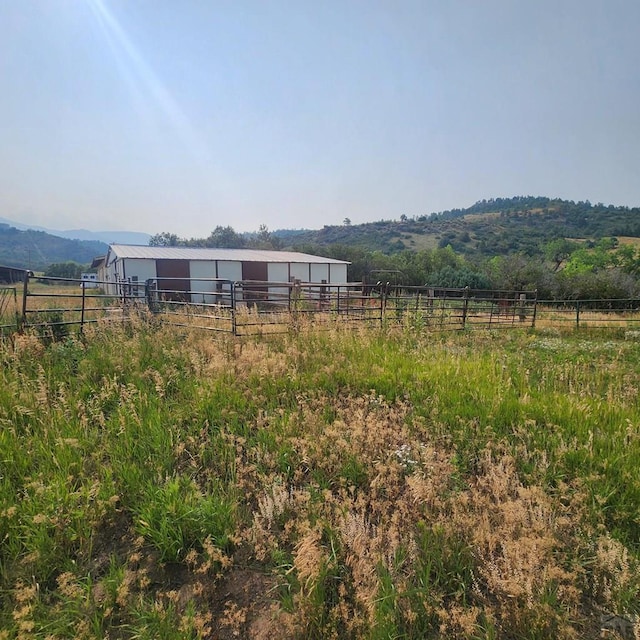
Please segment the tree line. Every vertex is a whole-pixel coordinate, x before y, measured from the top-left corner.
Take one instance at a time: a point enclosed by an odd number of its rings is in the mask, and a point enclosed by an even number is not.
[[[616,238],[608,237],[595,241],[574,241],[561,238],[539,243],[532,254],[523,251],[497,255],[467,255],[455,250],[452,244],[416,251],[407,249],[391,253],[338,243],[328,245],[308,243],[296,244],[294,235],[290,248],[296,251],[348,261],[350,282],[388,282],[394,285],[509,290],[537,290],[540,299],[584,299],[635,298],[640,296],[640,248],[629,244],[620,244]],[[151,246],[186,246],[197,247],[281,249],[284,241],[262,225],[256,234],[239,234],[231,226],[217,226],[207,238],[186,240],[166,232],[151,238]]]
[[[578,242],[559,239],[546,243],[542,249],[542,258],[519,253],[495,256],[484,259],[471,259],[455,251],[451,245],[418,251],[406,250],[392,254],[339,244],[324,246],[306,244],[293,246],[293,250],[350,262],[348,276],[351,282],[388,283],[393,285],[508,290],[537,290],[539,299],[555,300],[629,298],[640,298],[640,248],[628,244],[620,245],[615,238],[605,238],[595,242]],[[248,240],[228,227],[223,233],[212,234],[216,243],[186,244],[156,244],[153,246],[194,246],[228,248],[252,248],[277,249],[265,235]],[[50,265],[45,272],[46,276],[79,279],[82,271],[89,270],[86,266],[70,261]]]
[[[387,220],[355,225],[346,217],[343,225],[327,226],[319,230],[280,230],[272,233],[265,224],[253,233],[239,233],[230,226],[218,226],[205,238],[183,238],[165,231],[151,237],[150,246],[267,249],[288,249],[348,261],[350,282],[388,282],[399,285],[512,290],[537,290],[540,299],[566,299],[637,298],[640,294],[640,246],[619,242],[616,236],[640,236],[640,209],[528,196],[477,201],[472,207],[412,217],[402,214],[399,221]],[[46,274],[79,277],[80,270],[67,262],[51,266]]]
[[[266,225],[261,225],[256,233],[238,233],[230,226],[222,226],[218,225],[207,238],[180,238],[176,233],[163,232],[152,236],[149,241],[149,246],[162,247],[193,247],[216,248],[231,248],[235,249],[242,248],[280,250],[283,245],[282,239],[271,232]]]
[[[414,251],[407,250],[392,254],[341,245],[323,246],[304,245],[297,249],[310,253],[320,253],[326,256],[351,262],[349,278],[354,281],[381,282],[410,286],[431,286],[438,287],[513,290],[538,290],[538,298],[553,300],[625,298],[636,298],[640,296],[640,249],[631,245],[619,245],[615,238],[606,238],[594,243],[573,242],[561,239],[546,243],[542,248],[542,258],[519,253],[471,259],[457,252],[450,246]]]

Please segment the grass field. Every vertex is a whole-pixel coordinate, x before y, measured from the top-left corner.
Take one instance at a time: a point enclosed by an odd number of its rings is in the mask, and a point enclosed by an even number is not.
[[[635,332],[530,330],[433,335],[408,326],[316,331],[301,326],[293,333],[248,339],[171,329],[149,320],[130,324],[88,327],[83,337],[50,342],[22,334],[0,343],[0,638],[374,638],[564,638],[639,637],[640,589],[640,342]]]

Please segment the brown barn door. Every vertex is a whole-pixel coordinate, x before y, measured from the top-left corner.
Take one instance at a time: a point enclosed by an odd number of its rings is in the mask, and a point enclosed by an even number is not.
[[[158,281],[158,287],[161,297],[166,300],[183,301],[187,301],[188,297],[187,293],[190,289],[190,275],[189,260],[184,260],[158,259],[156,262],[156,270]]]
[[[247,280],[264,282],[268,282],[268,268],[266,262],[242,262],[242,279]],[[251,283],[244,286],[244,300],[258,300],[267,298],[267,287]]]

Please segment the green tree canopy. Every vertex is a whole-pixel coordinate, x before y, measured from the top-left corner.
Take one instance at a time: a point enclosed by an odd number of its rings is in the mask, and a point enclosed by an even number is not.
[[[247,244],[243,236],[239,234],[230,226],[222,226],[218,225],[204,241],[204,246],[216,248],[244,248]]]
[[[152,236],[149,240],[149,246],[160,247],[166,247],[179,246],[182,242],[181,240],[176,234],[167,232],[162,232]]]
[[[83,265],[72,261],[66,261],[68,262],[53,263],[46,269],[45,276],[51,277],[75,279],[80,279],[83,269]]]

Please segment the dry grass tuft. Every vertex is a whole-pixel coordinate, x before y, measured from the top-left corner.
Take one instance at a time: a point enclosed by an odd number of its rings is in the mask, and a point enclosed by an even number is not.
[[[0,353],[0,443],[4,452],[0,489],[0,549],[1,579],[0,638],[54,637],[271,638],[460,638],[592,639],[637,628],[640,569],[637,550],[638,463],[639,459],[637,373],[640,353],[632,341],[569,340],[559,336],[447,336],[435,341],[402,325],[381,333],[326,325],[321,332],[302,320],[295,335],[250,339],[175,332],[146,318],[115,326],[89,327],[83,338],[47,345],[34,336],[19,336]]]

